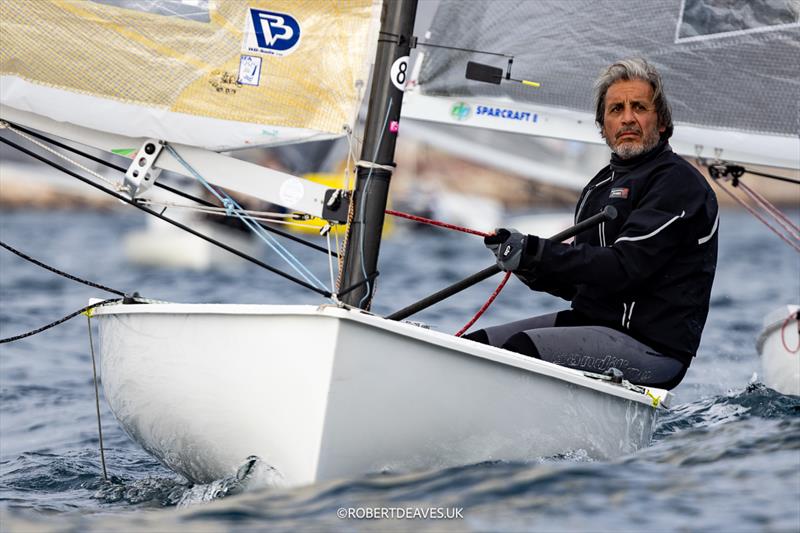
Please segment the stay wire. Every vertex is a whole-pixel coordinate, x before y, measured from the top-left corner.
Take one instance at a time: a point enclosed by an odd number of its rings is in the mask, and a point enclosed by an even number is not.
[[[96,360],[93,342],[91,319],[91,314],[87,310],[86,314],[87,318],[88,334],[91,355],[95,396],[96,415],[98,430],[100,455],[103,475],[103,479],[107,481],[108,479],[104,449],[104,443],[101,420],[99,396],[99,390],[96,366]]]
[[[361,268],[364,281],[369,277],[366,271],[364,258],[365,236],[365,231],[362,230],[359,246]],[[359,302],[359,307],[363,308],[365,299],[374,297],[373,290],[374,285],[367,281],[366,285],[367,291]],[[363,191],[363,197],[368,196],[369,187],[372,177],[374,167],[370,165]],[[384,121],[381,131],[386,131],[392,106],[393,100],[390,96]],[[365,225],[366,210],[366,202],[362,201],[359,207],[359,214],[360,224]],[[373,164],[377,158],[383,139],[383,135],[381,135],[378,140],[372,159]]]
[[[314,283],[320,290],[325,290],[325,285],[298,259],[275,238],[261,230],[261,227],[246,214],[240,205],[223,190],[217,190],[198,172],[169,144],[164,144],[167,151],[214,196],[225,206],[229,213],[235,216],[257,236],[264,242],[300,275],[308,284]],[[331,287],[332,292],[335,287]]]
[[[800,180],[796,180],[791,178],[755,171],[745,168],[745,172],[758,176],[776,180],[800,185]]]
[[[776,220],[785,230],[791,234],[794,239],[800,241],[800,228],[773,204],[767,200],[764,196],[741,181],[737,185],[752,199]]]
[[[325,297],[330,299],[331,293],[326,290],[322,290],[302,280],[284,272],[255,258],[199,232],[183,224],[145,207],[112,190],[106,188],[58,164],[7,139],[0,137],[0,142],[8,145],[93,187],[102,191],[119,200],[169,223],[179,228],[263,268]]]
[[[800,253],[800,243],[794,242],[788,239],[779,229],[775,227],[755,209],[750,205],[749,205],[726,187],[722,187],[722,190],[768,228],[786,243]]]
[[[14,123],[8,123],[13,126],[13,127],[29,135],[76,154],[93,161],[123,173],[124,173],[128,170],[111,162],[87,153],[51,138],[37,132]]]
[[[58,147],[122,173],[126,173],[127,169],[111,162],[92,155],[48,137],[37,132],[12,123],[7,123],[13,126],[12,131],[16,129]],[[321,252],[330,252],[321,246],[296,236],[290,233],[262,224],[258,224],[265,230],[303,245]],[[193,201],[206,207],[223,207],[170,186],[157,181],[153,185],[185,199]]]

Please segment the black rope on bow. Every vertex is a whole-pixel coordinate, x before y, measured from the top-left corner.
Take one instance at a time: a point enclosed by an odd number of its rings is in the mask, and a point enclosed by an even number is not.
[[[124,299],[107,299],[87,306],[51,323],[31,331],[8,338],[0,339],[0,344],[16,341],[37,334],[54,327],[78,315],[84,314],[97,307],[112,303],[120,302]]]
[[[128,169],[80,150],[17,124],[10,123],[14,128],[48,143],[105,166],[120,172],[124,174]],[[296,236],[290,233],[257,221],[253,221],[265,230],[303,245],[310,248],[329,254],[338,259],[338,253],[329,250],[319,245]],[[203,199],[157,181],[153,185],[183,198],[197,203],[206,207],[225,207]]]
[[[89,305],[62,318],[34,330],[8,338],[0,339],[0,344],[16,341],[39,333],[56,326],[74,317],[87,312],[92,309],[99,306],[114,302],[123,302],[130,301],[132,297],[121,291],[87,280],[78,277],[55,268],[27,255],[4,242],[0,240],[0,246],[13,253],[21,258],[58,275],[85,285],[115,294],[124,298],[106,300]],[[134,293],[136,297],[139,294]]]
[[[195,230],[177,221],[162,215],[115,191],[102,186],[95,182],[61,165],[0,136],[0,141],[34,158],[111,196],[138,209],[169,223],[191,234],[196,236],[267,270],[317,293],[327,298],[331,296],[330,292],[316,287],[305,281],[295,277],[262,261]]]
[[[25,260],[68,279],[78,282],[91,287],[100,289],[120,296],[125,297],[126,293],[105,286],[94,282],[83,279],[55,268],[33,258],[14,248],[2,241],[0,241],[0,245],[4,248]]]

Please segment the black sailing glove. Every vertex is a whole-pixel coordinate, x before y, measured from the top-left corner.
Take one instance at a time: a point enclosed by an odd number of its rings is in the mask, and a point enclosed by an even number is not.
[[[484,243],[487,248],[495,254],[498,267],[503,271],[512,272],[520,270],[527,270],[532,269],[536,258],[527,257],[526,252],[529,248],[538,256],[539,238],[535,236],[527,236],[514,229],[499,228],[495,233],[484,238]]]

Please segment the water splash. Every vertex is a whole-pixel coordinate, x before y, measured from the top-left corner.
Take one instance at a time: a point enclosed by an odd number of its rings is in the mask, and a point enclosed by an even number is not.
[[[654,436],[656,441],[671,434],[694,428],[708,428],[752,417],[767,419],[786,419],[800,416],[800,397],[784,395],[766,387],[763,383],[752,382],[741,391],[731,391],[726,395],[707,397],[694,402],[676,406],[658,420]]]
[[[239,468],[235,475],[226,477],[207,484],[197,484],[186,490],[177,503],[178,508],[183,508],[201,503],[224,498],[245,492],[266,488],[273,488],[283,485],[283,476],[273,467],[264,463],[258,456],[250,456]]]

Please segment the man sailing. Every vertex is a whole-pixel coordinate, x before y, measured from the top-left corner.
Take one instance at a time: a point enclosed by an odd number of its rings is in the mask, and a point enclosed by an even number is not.
[[[607,204],[616,208],[618,217],[577,235],[570,246],[532,235],[526,236],[510,229],[499,229],[484,242],[495,254],[500,269],[513,272],[533,290],[544,291],[571,301],[571,309],[475,331],[464,337],[572,368],[599,373],[619,369],[627,381],[671,389],[681,382],[696,352],[707,316],[717,257],[718,204],[714,193],[698,170],[672,151],[667,141],[673,133],[671,112],[657,69],[640,58],[618,61],[603,71],[595,85],[596,122],[612,153],[610,164],[599,172],[583,190],[574,213],[576,223],[602,211]]]

